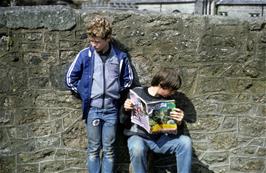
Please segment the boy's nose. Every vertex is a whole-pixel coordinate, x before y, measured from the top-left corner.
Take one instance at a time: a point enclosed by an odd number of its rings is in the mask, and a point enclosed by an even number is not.
[[[92,42],[91,41],[91,46],[95,48],[96,46],[96,44]]]

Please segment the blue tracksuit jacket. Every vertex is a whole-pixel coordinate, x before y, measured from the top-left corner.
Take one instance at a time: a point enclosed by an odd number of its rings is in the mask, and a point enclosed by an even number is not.
[[[94,51],[95,51],[93,47],[90,46],[80,51],[72,63],[67,72],[65,79],[66,86],[71,90],[80,95],[82,102],[83,117],[82,118],[86,120],[90,106],[91,96],[91,92],[93,79],[94,65]],[[133,79],[133,73],[126,54],[114,46],[112,46],[113,50],[114,50],[115,54],[119,61],[120,91],[122,91],[125,89],[130,87],[132,83]]]

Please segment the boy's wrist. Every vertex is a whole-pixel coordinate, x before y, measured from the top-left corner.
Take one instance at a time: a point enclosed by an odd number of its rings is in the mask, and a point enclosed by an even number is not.
[[[125,113],[126,112],[130,112],[131,110],[132,109],[124,108]]]

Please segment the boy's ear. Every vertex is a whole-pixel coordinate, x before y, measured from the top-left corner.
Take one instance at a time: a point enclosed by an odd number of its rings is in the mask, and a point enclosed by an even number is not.
[[[109,43],[111,43],[111,38],[107,37],[109,38],[105,38],[105,41]]]
[[[110,42],[111,40],[111,35],[107,35],[105,39],[106,41]]]
[[[162,84],[160,84],[157,86],[161,89],[167,89],[163,86],[162,85]]]
[[[162,89],[166,89],[166,87],[162,86],[161,82],[158,86],[159,87]]]

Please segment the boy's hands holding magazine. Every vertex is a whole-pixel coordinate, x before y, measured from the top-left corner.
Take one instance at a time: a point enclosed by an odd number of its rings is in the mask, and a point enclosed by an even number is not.
[[[173,108],[171,112],[170,113],[171,118],[175,120],[177,123],[181,123],[184,117],[184,113],[181,109],[177,108]],[[124,102],[124,107],[125,111],[129,111],[133,110],[134,106],[133,101],[132,103],[131,99],[126,99],[125,104]]]
[[[132,101],[130,99],[126,99],[125,104],[124,102],[124,107],[125,111],[128,111],[133,110],[134,105]]]
[[[171,118],[174,119],[179,125],[181,123],[184,117],[184,113],[181,109],[177,108],[173,108],[171,112],[170,113]]]

